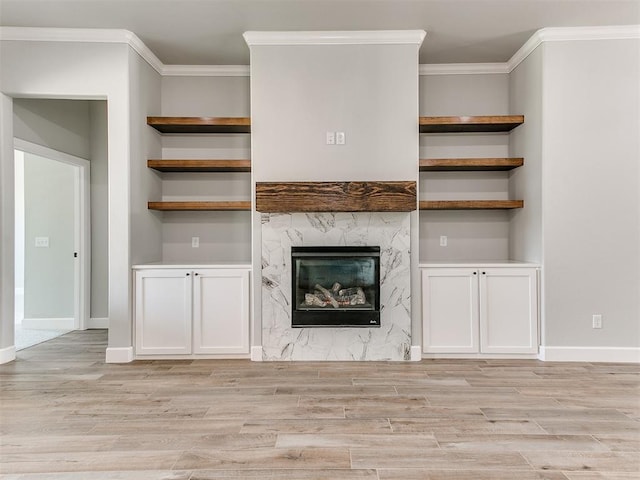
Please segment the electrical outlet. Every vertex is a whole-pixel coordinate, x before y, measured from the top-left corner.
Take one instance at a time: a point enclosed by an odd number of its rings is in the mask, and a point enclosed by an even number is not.
[[[597,329],[601,329],[602,327],[602,315],[600,314],[594,314],[592,318],[592,328]]]
[[[440,246],[442,247],[446,247],[448,243],[448,237],[443,235],[444,236],[440,236]]]
[[[192,237],[192,248],[199,248],[199,237]]]
[[[341,131],[337,132],[336,133],[336,144],[339,145],[343,145],[346,143],[346,139],[345,132],[339,132]]]

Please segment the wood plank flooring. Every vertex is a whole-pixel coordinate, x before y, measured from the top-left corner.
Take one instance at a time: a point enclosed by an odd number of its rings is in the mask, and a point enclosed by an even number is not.
[[[428,360],[412,363],[371,362],[367,363],[253,363],[247,360],[143,361],[120,365],[105,365],[106,331],[74,332],[22,351],[15,362],[0,366],[0,478],[7,480],[219,480],[238,479],[337,480],[551,480],[640,479],[640,366],[625,364],[547,363],[530,360]]]

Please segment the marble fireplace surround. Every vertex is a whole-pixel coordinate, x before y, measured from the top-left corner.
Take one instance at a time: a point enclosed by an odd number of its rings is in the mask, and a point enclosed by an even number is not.
[[[410,360],[411,334],[410,216],[410,212],[284,212],[284,213],[261,213],[262,293],[262,359],[266,361],[359,361]],[[291,328],[291,246],[379,246],[381,250],[380,265],[380,290],[381,324],[380,328]]]

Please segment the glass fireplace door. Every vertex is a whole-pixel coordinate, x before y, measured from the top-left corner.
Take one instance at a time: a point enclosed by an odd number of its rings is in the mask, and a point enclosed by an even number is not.
[[[380,247],[292,247],[292,327],[380,327],[380,277],[379,273]]]

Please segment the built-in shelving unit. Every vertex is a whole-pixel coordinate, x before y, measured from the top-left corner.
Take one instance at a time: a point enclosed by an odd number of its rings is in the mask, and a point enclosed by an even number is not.
[[[171,117],[149,116],[146,123],[160,132],[168,134],[173,133],[181,134],[190,133],[195,133],[199,134],[208,133],[250,133],[251,129],[250,117]]]
[[[433,200],[429,201],[419,201],[419,210],[491,210],[502,209],[500,210],[524,208],[524,200]]]
[[[499,115],[497,116],[425,116],[419,117],[419,133],[508,133],[516,127],[524,123],[524,115]],[[422,172],[452,171],[507,171],[521,166],[525,163],[523,158],[435,158],[431,159],[420,159],[418,169]],[[523,208],[524,204],[523,200],[431,200],[419,202],[419,210],[490,210]]]
[[[250,133],[250,117],[180,117],[148,116],[147,124],[163,134],[241,134]],[[148,167],[160,172],[180,172],[184,173],[193,172],[251,172],[251,160],[207,159],[150,159],[146,162]],[[148,203],[148,209],[163,211],[251,211],[251,201],[155,201]]]
[[[525,163],[523,158],[442,158],[440,159],[421,159],[419,165],[419,171],[497,171],[510,170],[521,166]]]
[[[488,132],[508,132],[524,122],[524,115],[500,115],[498,116],[427,116],[419,117],[419,129],[420,133],[459,133]]]
[[[148,167],[161,172],[251,172],[251,160],[245,160],[192,159],[191,159],[150,159],[146,162]]]
[[[251,211],[251,201],[193,201],[185,202],[161,201],[159,202],[148,202],[148,208],[152,210],[167,211]]]

